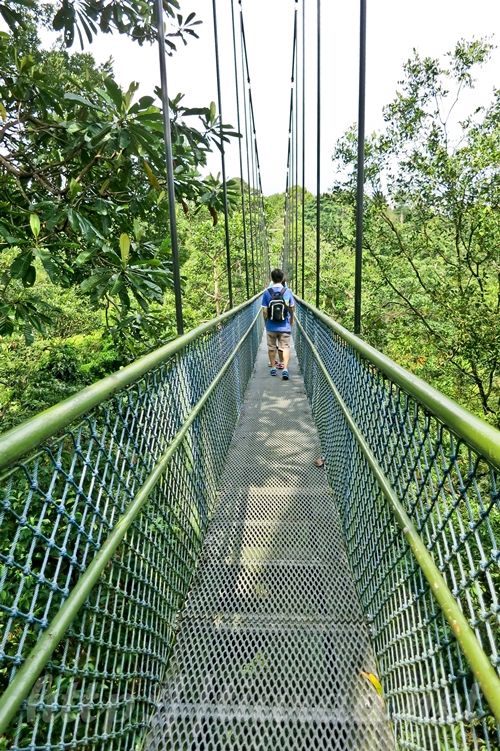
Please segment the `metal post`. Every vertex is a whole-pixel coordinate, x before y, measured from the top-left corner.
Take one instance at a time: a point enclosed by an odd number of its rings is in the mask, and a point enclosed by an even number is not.
[[[321,168],[320,164],[321,148],[321,50],[321,1],[317,0],[317,143],[316,156],[317,162],[316,185],[316,291],[315,302],[318,309],[320,302],[320,178]]]
[[[171,132],[169,113],[169,101],[168,96],[164,29],[162,0],[156,0],[156,7],[159,53],[163,119],[165,155],[167,174],[167,189],[169,209],[169,220],[172,256],[177,331],[178,335],[182,335],[184,330],[183,321],[181,284],[175,206],[175,191],[173,173],[173,166]]]
[[[220,123],[219,131],[220,137],[221,163],[223,187],[223,197],[225,228],[226,261],[227,271],[228,291],[229,301],[229,307],[233,308],[232,282],[229,229],[228,204],[226,179],[225,158],[225,150],[223,138],[223,127],[220,72],[217,21],[216,0],[212,0],[214,36],[216,71],[218,100],[218,104]]]
[[[366,42],[366,0],[360,0],[360,29],[359,84],[358,131],[357,184],[356,211],[356,243],[355,268],[354,315],[354,334],[361,334],[361,306],[362,284],[362,255],[363,233],[364,173],[365,112],[365,98]]]
[[[238,139],[239,161],[241,185],[241,204],[242,212],[243,234],[245,269],[246,293],[248,299],[250,295],[247,237],[246,226],[246,219],[245,200],[243,182],[242,139],[239,94],[239,81],[237,61],[236,36],[235,27],[234,4],[234,0],[231,0],[232,31],[233,35],[233,51],[234,65],[235,85],[237,116],[237,128],[240,135]]]
[[[295,65],[295,272],[293,276],[295,289],[299,289],[299,47],[297,38],[297,61]]]
[[[248,211],[251,255],[252,275],[252,284],[253,294],[256,293],[255,264],[255,256],[253,226],[252,213],[250,166],[249,152],[248,119],[247,96],[250,80],[248,70],[245,66],[245,57],[244,52],[245,46],[244,27],[242,9],[240,0],[240,34],[241,62],[243,89],[244,119],[245,127],[245,147],[247,175]]]
[[[304,299],[305,296],[304,292],[305,286],[305,222],[304,218],[305,202],[305,112],[305,0],[303,0],[302,5],[302,189],[301,212],[302,223],[301,246],[301,294]]]

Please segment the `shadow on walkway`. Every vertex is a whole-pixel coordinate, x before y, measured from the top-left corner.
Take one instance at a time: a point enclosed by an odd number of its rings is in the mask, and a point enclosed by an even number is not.
[[[380,697],[361,672],[377,672],[367,629],[356,594],[343,543],[340,521],[324,471],[313,464],[321,450],[295,357],[291,364],[290,382],[268,376],[266,348],[261,345],[254,375],[249,385],[241,418],[234,434],[220,486],[219,503],[207,535],[198,569],[181,618],[176,645],[169,669],[165,691],[144,748],[204,750],[251,749],[287,750],[342,749],[353,751],[388,751],[395,747]]]

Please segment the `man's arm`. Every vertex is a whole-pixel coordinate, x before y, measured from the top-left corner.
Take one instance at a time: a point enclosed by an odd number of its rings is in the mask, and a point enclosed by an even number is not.
[[[290,321],[290,325],[293,325],[294,321],[295,313],[295,301],[292,293],[291,290],[289,291],[288,306]]]
[[[267,291],[265,291],[262,298],[262,309],[264,320],[267,320],[268,314],[269,295],[268,295]]]

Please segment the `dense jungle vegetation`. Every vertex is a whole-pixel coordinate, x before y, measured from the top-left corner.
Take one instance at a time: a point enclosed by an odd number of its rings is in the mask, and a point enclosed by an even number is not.
[[[0,6],[10,30],[0,34],[0,197],[0,416],[3,430],[175,336],[175,330],[161,118],[157,95],[137,97],[134,83],[125,91],[115,82],[111,63],[98,67],[90,54],[68,50],[76,39],[90,41],[97,31],[128,34],[144,44],[154,39],[153,19],[148,4],[122,3],[120,13],[103,12],[103,3],[88,3],[88,14],[76,13],[72,4],[48,5],[35,17],[32,0]],[[463,92],[472,87],[491,50],[488,42],[462,42],[442,61],[413,55],[405,67],[400,88],[385,110],[385,129],[367,139],[363,336],[385,353],[494,424],[500,424],[499,331],[500,287],[499,228],[500,95],[497,90],[490,104],[457,121],[454,115]],[[218,148],[219,117],[210,101],[189,109],[180,93],[171,104],[186,329],[228,308],[221,181],[203,173],[208,152]],[[331,167],[331,191],[321,197],[322,308],[348,327],[352,325],[356,138],[353,129],[338,144]],[[249,187],[233,179],[229,185],[231,250],[236,303],[245,298],[243,224],[239,191]],[[315,196],[305,195],[305,299],[314,300]],[[264,199],[272,264],[280,263],[283,234],[284,195]],[[197,21],[192,14],[183,15],[169,3],[172,26],[167,41],[173,53],[179,41],[196,37]],[[49,50],[43,49],[38,38],[44,25],[61,31],[61,43]],[[223,124],[225,140],[237,138],[232,125]],[[259,277],[262,260],[256,247],[255,268]],[[253,228],[258,238],[264,228]]]

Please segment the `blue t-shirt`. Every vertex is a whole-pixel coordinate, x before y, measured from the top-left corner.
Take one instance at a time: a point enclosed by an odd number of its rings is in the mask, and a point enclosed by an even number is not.
[[[270,320],[266,320],[266,330],[272,332],[280,332],[287,333],[291,332],[290,317],[288,312],[284,322],[278,322]],[[277,291],[281,291],[284,286],[280,283],[274,284],[264,292],[262,300],[262,308],[267,308],[271,300],[270,289]],[[284,300],[288,307],[294,306],[295,302],[291,290],[287,287],[284,288],[283,296]]]

